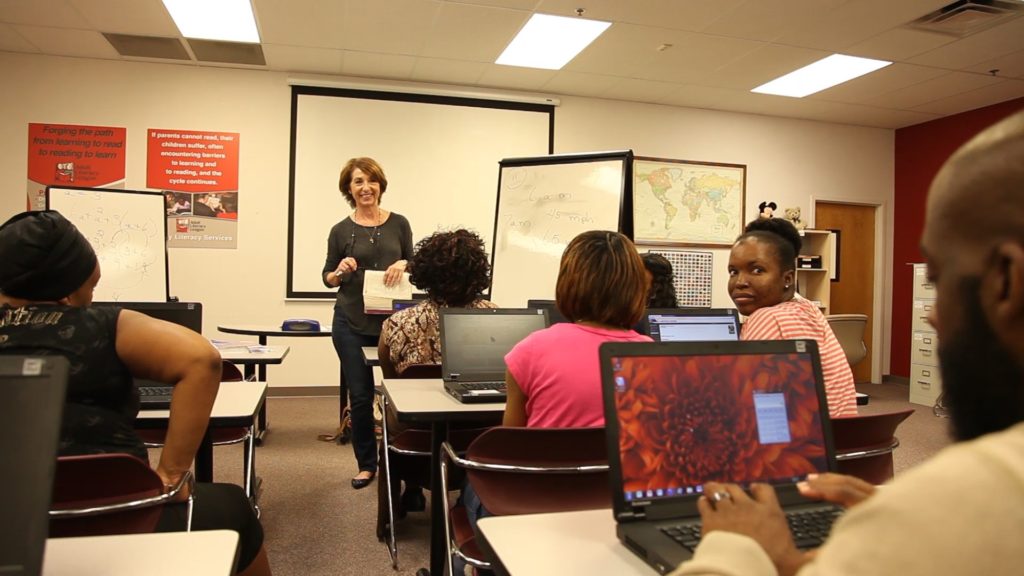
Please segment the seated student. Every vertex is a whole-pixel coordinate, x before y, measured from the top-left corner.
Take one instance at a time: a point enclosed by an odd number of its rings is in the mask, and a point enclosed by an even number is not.
[[[707,495],[698,502],[705,534],[692,560],[681,565],[674,575],[761,575],[840,576],[896,574],[907,576],[969,576],[985,574],[1019,574],[1024,562],[1024,550],[1018,539],[1024,526],[1024,289],[1024,112],[1019,112],[982,132],[954,154],[941,169],[931,185],[921,246],[937,296],[929,318],[941,343],[939,355],[944,390],[948,398],[955,443],[879,489],[846,475],[823,474],[799,486],[805,496],[827,500],[850,508],[834,526],[824,545],[811,554],[796,549],[772,487],[756,483],[748,493],[735,485],[705,484],[704,494],[721,496],[715,505]]]
[[[411,283],[426,293],[428,297],[415,306],[396,312],[383,322],[378,348],[378,354],[384,378],[394,378],[412,364],[439,364],[441,360],[439,329],[439,309],[447,307],[458,308],[496,308],[493,303],[480,297],[481,293],[488,288],[490,281],[490,267],[483,240],[477,235],[464,229],[449,232],[437,232],[419,241],[414,254],[408,265]]]
[[[747,317],[741,331],[741,340],[815,339],[818,343],[830,417],[857,415],[856,394],[852,372],[842,348],[824,316],[816,305],[795,292],[796,257],[802,244],[798,231],[789,221],[777,218],[761,218],[750,223],[732,247],[728,266],[729,276],[728,287],[730,295],[740,313]]]
[[[570,242],[562,256],[556,284],[556,305],[567,321],[530,334],[506,355],[507,400],[503,423],[507,426],[549,427],[588,427],[604,425],[598,349],[601,343],[611,341],[652,341],[649,337],[638,334],[631,327],[639,322],[646,307],[648,282],[641,258],[632,242],[619,232],[589,231],[579,235]]]
[[[60,455],[124,452],[148,461],[147,453],[133,426],[139,407],[139,396],[132,377],[140,377],[175,384],[166,440],[156,471],[167,487],[175,485],[190,467],[205,430],[218,389],[221,370],[220,354],[201,336],[185,328],[132,311],[111,307],[91,307],[94,289],[100,279],[100,267],[91,245],[75,227],[56,211],[34,211],[16,215],[0,227],[0,353],[58,355],[66,357],[71,366],[61,432]],[[230,529],[240,533],[239,574],[270,575],[261,526],[241,487],[227,484],[196,484],[192,530]],[[165,507],[157,531],[184,530],[184,504]]]
[[[650,287],[647,307],[656,309],[661,308],[674,308],[678,307],[674,283],[673,268],[671,262],[660,254],[648,252],[642,255],[642,260],[648,277],[650,281]]]

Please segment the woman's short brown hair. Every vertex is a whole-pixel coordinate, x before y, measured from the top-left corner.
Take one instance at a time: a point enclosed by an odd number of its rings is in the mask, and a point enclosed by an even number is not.
[[[648,281],[641,258],[632,242],[620,233],[608,231],[587,231],[575,237],[566,248],[562,256],[556,287],[556,304],[559,311],[570,321],[588,321],[619,328],[632,328],[641,318],[646,307]]]
[[[339,189],[350,206],[355,208],[356,204],[350,189],[353,171],[357,168],[367,175],[371,182],[378,182],[380,185],[380,196],[382,197],[387,188],[387,180],[383,170],[379,164],[373,159],[368,157],[360,157],[350,159],[341,170],[339,178]]]

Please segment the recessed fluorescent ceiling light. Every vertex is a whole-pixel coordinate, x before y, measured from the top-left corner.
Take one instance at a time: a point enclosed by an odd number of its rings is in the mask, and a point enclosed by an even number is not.
[[[182,35],[188,38],[253,43],[260,43],[250,0],[162,0]]]
[[[497,60],[496,64],[556,70],[560,69],[598,37],[610,26],[609,22],[540,14],[534,14]]]
[[[844,55],[834,54],[755,88],[751,92],[794,97],[803,97],[869,73],[891,64],[891,62]]]

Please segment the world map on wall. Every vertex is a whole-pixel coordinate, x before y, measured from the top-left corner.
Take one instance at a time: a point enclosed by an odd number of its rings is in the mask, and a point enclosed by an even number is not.
[[[634,230],[637,241],[706,244],[729,244],[738,236],[743,226],[745,165],[718,165],[638,159],[634,163]]]

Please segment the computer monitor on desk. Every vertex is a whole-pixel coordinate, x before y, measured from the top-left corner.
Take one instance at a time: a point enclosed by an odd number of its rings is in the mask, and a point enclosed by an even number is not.
[[[690,308],[674,308],[672,309],[649,309],[642,320],[641,331],[659,342],[700,341],[732,341],[739,340],[739,317],[736,309]]]
[[[94,304],[98,306],[114,306],[139,312],[155,318],[183,326],[198,333],[202,333],[202,303],[194,302],[107,302]]]
[[[548,314],[549,326],[556,323],[566,323],[568,321],[561,313],[558,309],[555,300],[548,300],[533,299],[528,300],[527,307],[533,309],[546,310]]]

